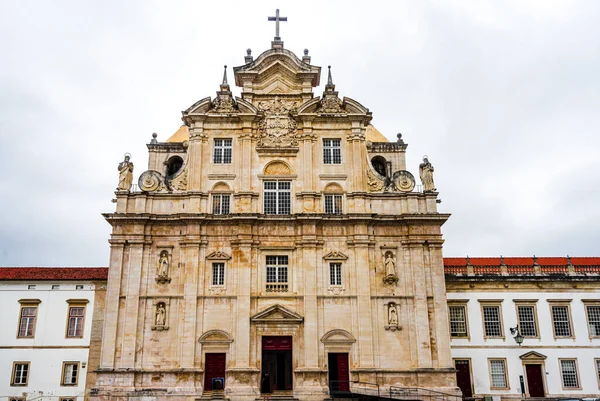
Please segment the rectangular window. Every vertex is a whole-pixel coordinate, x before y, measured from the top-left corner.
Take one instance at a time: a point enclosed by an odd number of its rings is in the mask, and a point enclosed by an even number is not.
[[[579,388],[576,360],[560,360],[561,373],[562,381],[563,388]]]
[[[224,284],[224,274],[225,264],[223,263],[213,263],[212,266],[212,285],[215,286],[223,286]]]
[[[569,311],[569,307],[565,305],[555,305],[551,307],[552,313],[554,332],[555,337],[571,337],[571,331]]]
[[[227,194],[212,194],[213,202],[213,214],[225,215],[230,213],[230,201],[231,195]]]
[[[467,337],[468,335],[467,331],[466,314],[466,306],[463,305],[459,306],[449,306],[449,311],[450,327],[451,337]]]
[[[84,285],[76,285],[75,288],[76,290],[80,290],[84,289]]]
[[[70,306],[69,309],[68,327],[67,332],[67,337],[83,337],[83,324],[85,312],[85,307],[81,306]]]
[[[288,256],[266,256],[266,292],[288,292]]]
[[[231,164],[232,156],[232,139],[214,139],[214,146],[213,163],[218,164]]]
[[[37,307],[33,306],[23,306],[21,309],[21,314],[19,323],[18,338],[33,338],[35,333],[35,326],[37,311]]]
[[[78,384],[79,362],[63,362],[63,373],[62,378],[61,385],[66,386],[74,386]]]
[[[341,267],[341,263],[330,263],[330,285],[338,286],[342,285]]]
[[[60,396],[59,401],[76,401],[76,398],[74,397],[61,397]]]
[[[324,164],[341,164],[341,139],[323,139],[323,160]]]
[[[342,195],[325,195],[325,213],[328,214],[342,214]]]
[[[26,401],[26,399],[22,397],[8,397],[8,401]]]
[[[28,285],[28,289],[30,290],[34,290],[36,289],[36,285]]]
[[[291,214],[291,181],[264,181],[264,214]]]
[[[537,337],[537,330],[535,316],[535,306],[517,306],[518,316],[518,321],[520,332],[524,337]]]
[[[28,382],[28,378],[30,363],[28,362],[15,362],[13,365],[13,370],[12,377],[11,386],[26,386]]]
[[[485,337],[502,337],[502,328],[500,316],[500,306],[484,306],[483,309]]]
[[[600,336],[600,305],[586,305],[587,314],[589,331],[589,335],[592,337],[596,337]]]
[[[598,381],[599,389],[600,387],[600,359],[595,359],[594,364],[595,362],[596,372],[596,373]]]
[[[60,285],[55,284],[51,286],[52,290],[56,290],[60,289]]]
[[[506,361],[503,359],[496,359],[494,360],[489,360],[490,371],[491,381],[491,388],[507,388],[508,386],[506,374]]]

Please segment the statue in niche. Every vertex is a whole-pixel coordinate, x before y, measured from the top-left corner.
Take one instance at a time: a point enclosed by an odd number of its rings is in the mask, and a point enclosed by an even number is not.
[[[388,305],[388,325],[391,326],[398,326],[398,315],[396,306],[393,302]]]
[[[385,274],[383,281],[387,284],[396,284],[398,281],[398,277],[396,273],[396,263],[394,259],[394,254],[391,252],[386,252],[384,260]]]
[[[434,169],[432,165],[429,161],[427,156],[423,156],[423,163],[420,164],[419,169],[419,173],[423,186],[423,192],[435,192],[436,190],[434,183],[433,176]]]
[[[117,189],[119,191],[129,191],[131,187],[133,178],[133,172],[134,166],[132,162],[130,162],[130,154],[126,153],[123,161],[119,163],[118,167],[119,175],[119,181]]]
[[[166,311],[165,304],[160,302],[157,306],[156,312],[155,323],[156,326],[165,326],[166,320]]]
[[[167,278],[168,276],[168,270],[169,266],[168,257],[168,252],[166,251],[162,251],[158,262],[158,276],[162,278]]]

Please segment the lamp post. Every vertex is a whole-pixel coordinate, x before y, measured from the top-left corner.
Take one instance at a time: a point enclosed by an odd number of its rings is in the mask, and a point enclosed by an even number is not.
[[[518,345],[519,345],[520,347],[523,342],[524,338],[522,334],[521,334],[519,330],[518,323],[514,328],[510,328],[511,335],[513,335],[513,337]]]

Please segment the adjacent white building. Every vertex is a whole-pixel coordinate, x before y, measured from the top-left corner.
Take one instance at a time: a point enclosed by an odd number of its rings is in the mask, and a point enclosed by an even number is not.
[[[593,397],[600,394],[600,258],[445,258],[446,282],[450,324],[452,355],[457,372],[457,382],[464,395],[478,398],[488,396],[498,399],[521,398],[523,392],[526,397]]]
[[[106,283],[107,268],[0,268],[0,296],[2,303],[0,314],[2,325],[0,332],[0,400],[45,400],[60,401],[83,400],[88,366],[88,356],[92,326],[92,313],[94,306],[94,293],[97,286]]]

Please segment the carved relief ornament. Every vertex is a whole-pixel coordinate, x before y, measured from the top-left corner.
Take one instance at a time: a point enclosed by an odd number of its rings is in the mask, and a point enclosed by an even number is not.
[[[298,135],[297,124],[295,120],[292,116],[292,112],[296,109],[296,103],[292,102],[284,101],[278,98],[268,101],[263,101],[258,104],[258,108],[264,115],[260,120],[258,124],[258,139],[257,148],[275,148],[296,147],[298,144]]]
[[[231,256],[223,252],[219,251],[215,251],[207,255],[206,259],[217,260],[230,260],[231,258]]]
[[[367,174],[367,182],[368,188],[370,192],[378,192],[383,190],[384,188],[385,182],[379,178],[374,174],[370,168],[367,168],[366,172]]]
[[[348,258],[349,257],[341,252],[335,251],[331,251],[333,252],[330,252],[323,257],[323,259],[328,260],[347,260]]]

